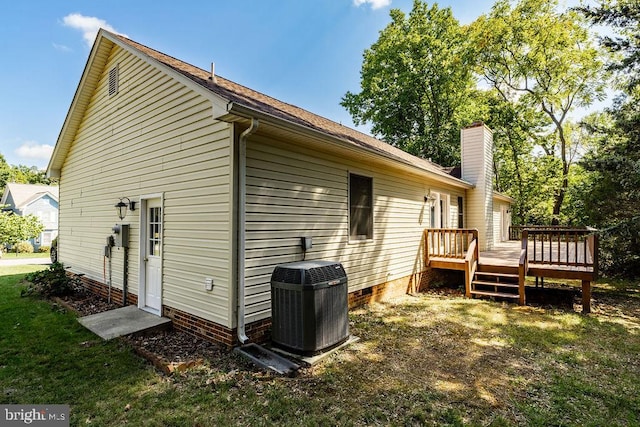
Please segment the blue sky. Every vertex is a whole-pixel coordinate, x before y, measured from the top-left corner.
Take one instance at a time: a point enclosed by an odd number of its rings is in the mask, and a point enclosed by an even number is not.
[[[346,91],[359,91],[359,75],[363,51],[377,39],[378,33],[390,22],[389,9],[398,8],[409,13],[412,0],[261,0],[207,1],[123,0],[102,1],[88,0],[34,0],[4,4],[0,16],[0,37],[4,59],[0,79],[0,151],[10,164],[46,167],[86,62],[97,27],[101,26],[126,35],[134,40],[205,69],[215,62],[217,74],[349,126],[353,126],[350,116],[338,103]],[[490,10],[493,0],[446,0],[437,2],[442,6],[451,6],[457,19],[466,24]]]

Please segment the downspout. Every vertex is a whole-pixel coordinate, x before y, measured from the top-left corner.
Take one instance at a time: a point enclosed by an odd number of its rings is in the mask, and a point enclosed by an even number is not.
[[[122,305],[123,307],[127,305],[128,279],[128,259],[129,253],[128,242],[126,247],[125,245],[124,247],[124,251],[123,272],[123,298]]]
[[[245,344],[248,340],[245,329],[245,260],[246,216],[246,160],[247,138],[257,130],[259,123],[258,119],[252,118],[250,127],[243,131],[239,138],[238,185],[239,190],[238,201],[238,245],[237,262],[238,266],[237,319],[237,335],[241,344]]]

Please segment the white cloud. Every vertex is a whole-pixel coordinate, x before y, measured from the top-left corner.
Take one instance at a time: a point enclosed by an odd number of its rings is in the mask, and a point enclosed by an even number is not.
[[[35,142],[31,141],[25,141],[21,146],[14,150],[15,154],[21,157],[26,159],[39,160],[49,160],[53,151],[54,147],[50,145],[46,144],[39,144]]]
[[[373,10],[374,9],[375,10],[384,7],[388,6],[391,4],[391,0],[353,0],[354,6],[358,7],[364,4],[370,4]]]
[[[53,48],[61,52],[71,52],[72,50],[71,48],[65,45],[54,43],[52,43]]]
[[[63,25],[80,30],[83,34],[83,38],[88,46],[92,46],[100,27],[108,31],[128,37],[126,35],[118,32],[104,20],[99,18],[86,16],[77,13],[73,13],[63,17]]]

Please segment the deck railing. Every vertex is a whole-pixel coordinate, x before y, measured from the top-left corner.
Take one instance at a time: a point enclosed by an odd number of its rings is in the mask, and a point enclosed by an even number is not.
[[[509,227],[509,240],[513,240],[517,241],[522,239],[522,233],[525,229],[530,230],[546,230],[567,229],[572,227],[564,225],[513,225]],[[585,229],[587,228],[581,227],[575,229]]]
[[[595,229],[587,228],[563,228],[559,227],[539,228],[527,228],[522,231],[522,241],[528,240],[528,263],[533,264],[588,268],[593,268],[594,275],[597,275],[598,255],[598,236]]]
[[[453,258],[464,259],[473,241],[477,240],[478,236],[478,231],[474,229],[456,229],[434,228],[425,230],[426,254],[428,259],[432,257]],[[475,249],[476,254],[474,258],[478,259],[477,248],[477,243]]]

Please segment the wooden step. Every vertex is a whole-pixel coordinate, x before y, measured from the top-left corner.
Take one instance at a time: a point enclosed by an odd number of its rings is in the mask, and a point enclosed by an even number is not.
[[[518,274],[518,270],[519,271],[517,266],[505,266],[493,265],[483,264],[479,261],[477,272],[483,272],[481,273],[489,272],[493,273],[512,274]]]
[[[516,299],[520,298],[518,294],[507,293],[501,292],[485,291],[471,290],[471,295],[490,296],[504,298]]]
[[[516,274],[500,273],[476,271],[476,275],[480,275],[499,278],[506,278],[518,280],[520,275]]]
[[[519,284],[515,283],[503,282],[495,282],[476,280],[472,280],[472,284],[476,285],[491,286],[495,286],[507,288],[513,288],[517,289],[519,288]]]

